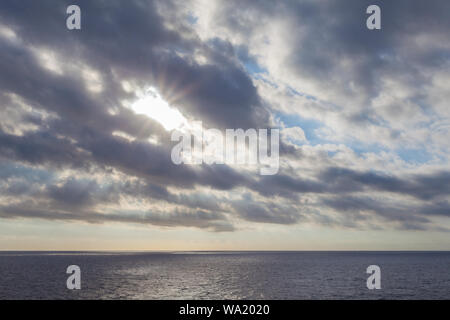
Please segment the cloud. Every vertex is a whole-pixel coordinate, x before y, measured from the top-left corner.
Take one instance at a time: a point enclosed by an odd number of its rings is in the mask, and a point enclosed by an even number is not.
[[[367,1],[351,1],[343,7],[339,1],[199,1],[114,1],[77,1],[82,10],[82,30],[69,32],[65,27],[67,1],[4,1],[0,16],[0,216],[4,218],[33,218],[70,221],[138,223],[168,227],[193,227],[213,231],[232,231],[255,224],[293,225],[306,222],[359,228],[363,225],[427,230],[434,227],[434,219],[448,217],[450,191],[447,140],[450,118],[445,102],[449,96],[447,81],[450,48],[448,38],[448,4],[435,2],[424,4],[418,1],[382,1],[382,32],[370,32],[365,27]],[[246,167],[219,165],[174,165],[170,158],[170,135],[159,122],[131,111],[129,106],[149,87],[155,88],[167,102],[190,120],[201,120],[207,128],[281,128],[284,139],[280,145],[280,172],[274,176],[259,176]]]
[[[449,4],[438,1],[424,4],[419,1],[379,1],[382,11],[382,30],[373,32],[365,27],[367,7],[374,3],[369,1],[349,1],[345,7],[338,0],[320,1],[285,1],[281,4],[269,1],[260,1],[256,4],[250,1],[202,1],[204,14],[200,15],[197,29],[205,39],[220,33],[236,46],[246,45],[250,55],[257,57],[258,65],[267,71],[267,75],[261,78],[267,83],[259,88],[266,91],[263,96],[270,100],[273,108],[320,121],[328,129],[324,139],[336,141],[356,141],[363,144],[375,144],[390,148],[409,147],[430,147],[426,134],[439,135],[423,125],[437,120],[432,113],[437,112],[448,121],[449,113],[441,109],[436,102],[449,94],[444,90],[439,90],[437,84],[432,79],[444,69],[448,70],[449,36],[445,30],[450,25],[446,8]],[[446,147],[441,144],[433,147],[440,148]]]
[[[357,172],[349,169],[339,168],[330,168],[321,175],[322,181],[328,181],[331,188],[335,188],[336,192],[340,191],[360,191],[364,188],[368,188],[374,190],[402,194],[407,195],[424,200],[429,200],[431,199],[450,195],[450,172],[439,172],[427,175],[419,174],[409,176],[411,177],[400,178],[381,173],[369,172]]]
[[[212,214],[202,211],[175,211],[171,213],[163,212],[122,212],[106,214],[91,211],[73,212],[68,212],[53,210],[46,208],[35,208],[32,203],[21,203],[16,205],[0,206],[0,217],[8,219],[15,218],[27,218],[51,220],[87,222],[90,223],[109,223],[113,222],[122,223],[128,223],[160,226],[167,227],[177,227],[181,226],[188,227],[194,227],[218,232],[233,231],[234,227],[224,219],[224,216],[220,214]]]

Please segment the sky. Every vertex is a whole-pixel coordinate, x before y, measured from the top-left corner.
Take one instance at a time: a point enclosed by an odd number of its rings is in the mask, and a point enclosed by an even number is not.
[[[450,107],[450,1],[411,1],[340,0],[255,1],[231,0],[77,1],[0,1],[0,250],[450,250]],[[191,124],[201,121],[206,129],[280,129],[279,170],[275,175],[261,175],[253,166],[229,164],[175,164],[171,159],[172,131],[182,123]],[[81,30],[66,29],[66,8],[73,3],[81,8]],[[381,8],[381,30],[370,30],[366,27],[367,7],[374,4]]]

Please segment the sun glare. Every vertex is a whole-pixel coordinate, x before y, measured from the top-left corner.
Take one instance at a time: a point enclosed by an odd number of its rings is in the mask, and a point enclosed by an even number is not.
[[[180,127],[187,122],[186,118],[178,110],[171,107],[169,105],[154,88],[150,88],[144,96],[131,105],[132,110],[136,113],[145,115],[159,122],[164,128],[164,129],[169,131]]]

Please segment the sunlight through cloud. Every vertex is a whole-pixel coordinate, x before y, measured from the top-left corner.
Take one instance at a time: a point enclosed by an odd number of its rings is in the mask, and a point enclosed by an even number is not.
[[[182,115],[180,111],[174,108],[170,107],[168,103],[163,99],[156,89],[152,87],[146,91],[145,95],[131,105],[131,109],[136,113],[145,115],[157,121],[163,126],[165,130],[169,131],[180,127],[187,123],[186,118]]]

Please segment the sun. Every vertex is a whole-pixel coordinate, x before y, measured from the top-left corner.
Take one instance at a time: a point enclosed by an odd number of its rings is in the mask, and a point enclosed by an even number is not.
[[[187,119],[182,115],[180,111],[176,109],[171,107],[161,96],[155,88],[151,88],[147,90],[145,95],[131,105],[131,108],[135,113],[144,115],[149,117],[157,121],[163,126],[165,130],[170,131],[174,129],[179,128],[187,123]]]

